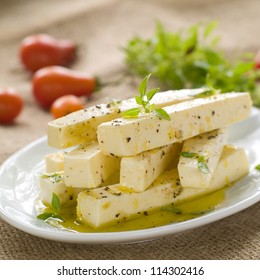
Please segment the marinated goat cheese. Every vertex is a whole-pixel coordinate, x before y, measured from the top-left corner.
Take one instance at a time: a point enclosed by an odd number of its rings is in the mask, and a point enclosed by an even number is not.
[[[59,196],[61,206],[66,207],[74,205],[76,205],[77,198],[78,194],[84,190],[84,189],[68,187],[65,185],[64,178],[64,173],[62,170],[61,172],[57,172],[45,174],[40,175],[40,183],[39,181],[40,191],[39,196],[42,202],[50,207],[52,203],[52,194],[54,193]]]
[[[194,218],[217,206],[219,202],[225,200],[225,191],[220,191],[249,173],[249,163],[244,149],[227,144],[227,132],[230,125],[245,119],[250,115],[252,104],[249,93],[233,93],[219,94],[214,90],[204,96],[205,89],[170,91],[157,93],[157,89],[146,91],[147,76],[140,85],[139,90],[140,96],[126,100],[97,105],[71,114],[48,123],[48,142],[50,146],[60,149],[70,147],[70,149],[62,150],[45,156],[45,173],[40,175],[40,184],[39,198],[44,206],[38,208],[41,212],[37,217],[53,224],[58,223],[59,228],[66,228],[73,231],[100,232],[139,229],[158,226]],[[176,215],[176,205],[181,209],[190,209],[182,215]]]
[[[89,144],[81,145],[77,148],[69,152],[64,155],[64,163],[65,185],[77,188],[95,188],[97,187],[113,174],[119,171],[120,163],[120,158],[111,156],[104,155],[100,150],[99,146],[97,142],[94,142]]]
[[[60,152],[56,153],[54,153],[46,155],[45,158],[45,169],[46,173],[50,173],[62,171],[64,170],[64,153]]]
[[[177,169],[166,171],[156,179],[154,183],[145,191],[137,193],[127,188],[120,185],[106,186],[101,188],[85,191],[79,194],[78,198],[77,213],[79,219],[96,228],[115,223],[119,220],[127,219],[137,215],[142,212],[149,211],[166,205],[179,203],[194,198],[199,195],[205,194],[210,191],[214,191],[246,175],[249,171],[249,167],[246,155],[242,149],[230,147],[226,147],[219,162],[215,173],[212,178],[211,184],[209,188],[185,188],[181,185]]]
[[[202,134],[186,140],[184,142],[182,151],[178,165],[178,171],[180,178],[182,186],[185,187],[203,188],[208,187],[214,174],[216,168],[224,146],[226,142],[227,136],[227,129],[219,129],[213,131]]]
[[[209,131],[227,126],[247,118],[250,114],[252,102],[248,93],[229,93],[191,100],[172,105],[164,108],[171,118],[171,121],[163,120],[152,114],[147,114],[141,117],[128,119],[124,118],[117,119],[110,122],[102,123],[98,128],[98,139],[101,150],[104,154],[111,154],[122,157],[135,155],[144,151],[170,144],[176,142],[181,142],[184,140]],[[129,137],[132,140],[128,141]]]
[[[115,119],[121,116],[121,113],[136,106],[134,97],[129,99],[120,101],[115,100],[105,104],[101,104],[82,110],[70,114],[66,116],[49,122],[48,125],[48,142],[49,146],[60,149],[74,146],[83,143],[90,142],[97,139],[96,131],[98,126],[102,123]],[[153,99],[156,108],[160,108],[194,98],[204,90],[202,89],[196,89],[186,90],[159,92],[155,95]]]
[[[132,189],[136,192],[141,192],[148,188],[155,179],[171,164],[177,161],[181,147],[181,143],[175,143],[148,151],[142,153],[135,156],[128,157],[124,157],[121,159],[120,172],[120,184],[128,187]]]

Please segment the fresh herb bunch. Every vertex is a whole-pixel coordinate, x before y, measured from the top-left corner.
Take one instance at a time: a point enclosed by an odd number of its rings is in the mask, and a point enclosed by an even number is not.
[[[156,109],[154,104],[150,103],[155,94],[158,92],[159,88],[155,88],[150,90],[147,92],[147,84],[151,74],[148,74],[141,82],[139,88],[139,95],[135,96],[135,100],[138,105],[140,105],[140,107],[133,108],[126,111],[122,113],[122,116],[128,118],[136,118],[141,113],[151,113],[157,116],[162,119],[169,120],[170,120],[170,116],[169,115],[165,110],[160,108]]]
[[[167,32],[161,23],[157,22],[154,35],[150,39],[145,39],[138,37],[131,39],[123,49],[124,50],[126,63],[131,73],[144,76],[151,72],[154,78],[158,79],[161,88],[171,89],[192,88],[196,88],[203,87],[206,83],[205,78],[209,75],[214,88],[220,89],[222,93],[233,91],[241,92],[242,91],[248,91],[252,93],[254,104],[260,106],[260,92],[256,85],[256,80],[260,73],[255,68],[255,63],[253,60],[253,55],[245,55],[233,62],[227,59],[221,51],[215,48],[220,38],[212,35],[212,33],[218,24],[214,21],[204,27],[198,24],[180,32]]]

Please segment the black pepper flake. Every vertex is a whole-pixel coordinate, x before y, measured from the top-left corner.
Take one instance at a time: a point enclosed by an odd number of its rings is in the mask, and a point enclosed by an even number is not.
[[[106,107],[109,108],[111,108],[111,104],[109,102]]]
[[[213,117],[215,115],[215,111],[213,109],[212,114]]]
[[[128,137],[126,138],[127,142],[130,142],[131,138],[132,137]]]
[[[162,159],[165,155],[165,152],[163,150],[162,153],[161,157]]]
[[[156,132],[159,133],[159,129],[157,129]]]
[[[96,105],[96,108],[101,109],[101,106],[100,105]]]
[[[119,113],[117,114],[121,113],[121,109],[119,109],[117,113]]]
[[[69,198],[69,200],[73,200],[73,195],[70,195]]]
[[[148,216],[148,212],[146,211],[143,212],[145,216]]]
[[[108,197],[104,195],[103,197],[102,195],[102,198],[106,198]]]
[[[112,153],[109,154],[114,157],[115,155]]]
[[[109,190],[109,187],[105,187],[104,190],[107,191]]]
[[[120,213],[117,213],[115,216],[117,219],[120,215]]]
[[[217,135],[210,135],[212,136],[208,136],[207,139],[210,140],[216,138]]]
[[[92,116],[93,120],[95,117],[96,116]]]

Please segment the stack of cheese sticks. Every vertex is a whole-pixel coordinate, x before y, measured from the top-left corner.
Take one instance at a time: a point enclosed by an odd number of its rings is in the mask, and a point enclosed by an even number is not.
[[[40,198],[46,204],[51,204],[52,194],[55,193],[59,196],[62,207],[76,205],[78,219],[84,223],[96,228],[133,218],[168,205],[174,205],[222,188],[246,175],[249,169],[249,164],[244,149],[227,144],[227,128],[232,124],[247,118],[250,114],[252,104],[249,93],[233,93],[219,94],[207,97],[200,97],[202,89],[158,92],[153,99],[156,108],[162,108],[170,115],[170,120],[164,120],[152,114],[144,114],[134,118],[121,118],[121,113],[137,106],[134,98],[120,101],[112,101],[106,104],[97,105],[49,122],[48,127],[48,144],[53,147],[62,150],[54,154],[46,155],[46,174],[40,177]]]

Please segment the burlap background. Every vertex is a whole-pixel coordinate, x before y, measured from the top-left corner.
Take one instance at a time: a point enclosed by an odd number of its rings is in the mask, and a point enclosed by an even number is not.
[[[0,164],[14,152],[30,142],[46,134],[46,122],[51,119],[49,114],[37,107],[31,95],[30,82],[30,75],[23,70],[19,63],[17,53],[20,40],[26,35],[36,32],[45,32],[60,38],[68,37],[80,44],[80,57],[72,68],[96,74],[106,81],[110,81],[119,77],[123,69],[123,57],[120,47],[135,34],[146,36],[152,33],[155,19],[159,19],[169,28],[176,29],[198,21],[206,21],[212,19],[219,20],[218,32],[222,37],[221,47],[229,53],[248,50],[253,51],[260,47],[260,0],[164,0],[121,1],[117,0],[105,1],[83,0],[65,1],[1,0],[0,5],[0,86],[12,86],[21,91],[24,96],[26,104],[23,112],[16,124],[11,126],[0,127]],[[12,227],[0,219],[0,259],[260,259],[260,203],[246,210],[225,219],[203,227],[165,238],[149,242],[133,244],[103,246],[99,245],[76,245],[47,241],[24,233]],[[132,96],[134,88],[131,79],[126,79],[122,85],[106,88],[94,96],[89,104],[97,103],[108,96],[121,97]]]

